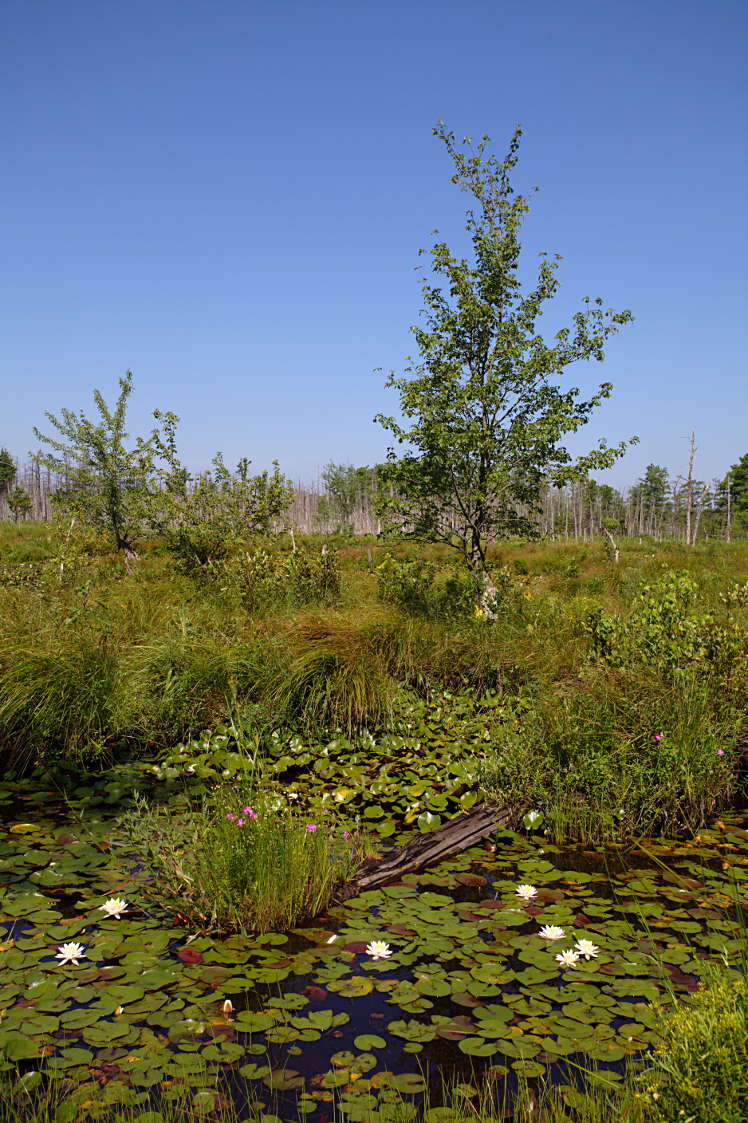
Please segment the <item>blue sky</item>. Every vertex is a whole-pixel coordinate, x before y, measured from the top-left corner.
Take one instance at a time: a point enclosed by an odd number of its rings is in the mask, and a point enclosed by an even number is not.
[[[0,442],[22,457],[34,446],[32,425],[44,428],[44,409],[89,408],[94,386],[113,399],[119,374],[134,370],[132,431],[145,431],[154,406],[181,414],[180,447],[192,467],[204,466],[219,448],[231,462],[246,454],[259,469],[277,457],[290,476],[310,481],[328,460],[370,464],[383,456],[388,438],[371,418],[398,405],[375,368],[400,369],[413,346],[408,329],[418,316],[417,252],[437,226],[450,243],[460,241],[466,199],[450,182],[450,160],[430,129],[440,117],[459,135],[489,133],[501,153],[518,121],[525,131],[515,182],[520,189],[541,185],[523,234],[529,266],[541,249],[562,254],[561,292],[548,324],[560,324],[586,294],[632,310],[637,319],[612,341],[606,364],[579,368],[568,380],[587,389],[606,378],[616,391],[575,443],[580,452],[602,435],[616,441],[636,433],[642,441],[606,478],[617,485],[632,482],[650,461],[685,471],[689,432],[696,430],[700,477],[719,476],[748,449],[746,210],[748,179],[746,54],[748,9],[744,2],[480,0],[380,0],[375,4],[177,0],[73,1],[5,0],[0,11],[0,107],[4,230],[0,290],[2,317]]]

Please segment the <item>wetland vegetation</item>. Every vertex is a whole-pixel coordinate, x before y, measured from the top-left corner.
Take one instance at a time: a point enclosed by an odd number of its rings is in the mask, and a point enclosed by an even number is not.
[[[0,667],[3,753],[0,915],[0,1038],[4,1073],[23,1077],[6,1095],[8,1118],[158,1118],[364,1120],[497,1118],[510,1108],[522,1120],[545,1094],[547,1119],[676,1119],[689,1090],[691,1118],[742,1119],[746,1004],[739,977],[747,949],[742,913],[748,864],[742,765],[746,719],[746,551],[744,545],[625,543],[617,564],[602,544],[504,543],[490,557],[500,601],[493,624],[479,618],[446,549],[399,542],[334,540],[276,538],[244,544],[218,566],[178,573],[166,546],[153,541],[132,570],[100,540],[82,537],[73,551],[58,527],[5,524]],[[420,874],[336,905],[334,888],[362,862],[477,806],[489,794],[512,807],[512,822],[481,845]],[[262,597],[247,599],[234,577],[259,559],[274,576]],[[321,559],[336,581],[309,578]],[[724,1114],[698,1114],[721,1096]]]

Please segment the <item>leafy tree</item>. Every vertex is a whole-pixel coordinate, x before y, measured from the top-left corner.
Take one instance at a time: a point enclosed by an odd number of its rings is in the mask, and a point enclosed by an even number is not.
[[[16,474],[16,470],[14,462],[8,450],[4,447],[0,449],[0,495],[6,493],[12,484]]]
[[[611,449],[605,441],[575,462],[561,441],[579,429],[613,388],[606,382],[586,401],[575,388],[563,390],[552,381],[578,360],[604,359],[604,342],[633,316],[603,308],[601,299],[585,299],[582,309],[548,343],[536,323],[546,302],[556,294],[558,257],[542,256],[535,284],[525,290],[520,277],[520,229],[529,205],[527,197],[515,193],[509,180],[517,162],[522,129],[516,128],[503,161],[488,153],[486,136],[473,148],[467,137],[464,150],[457,149],[454,135],[440,122],[433,132],[444,144],[454,164],[453,182],[473,197],[466,224],[472,245],[472,260],[455,255],[442,240],[429,251],[433,278],[424,277],[425,323],[412,328],[421,360],[400,376],[391,373],[386,384],[399,390],[402,421],[380,415],[376,419],[408,450],[399,459],[391,448],[387,476],[393,494],[381,496],[380,506],[392,526],[419,537],[442,540],[456,547],[490,595],[485,556],[489,543],[502,536],[534,534],[541,486],[548,479],[557,484],[609,466],[625,451],[626,441]]]
[[[743,512],[748,512],[748,452],[741,457],[741,459],[729,469],[731,496],[736,510]]]
[[[716,493],[716,505],[719,512],[725,517],[728,509],[728,494],[730,515],[734,528],[738,531],[748,530],[748,453],[745,453],[736,464],[732,465],[725,477],[717,486]]]
[[[33,506],[31,498],[22,486],[15,486],[8,494],[7,499],[8,505],[13,515],[14,520],[17,524],[22,518],[26,518],[31,512]]]
[[[371,501],[377,490],[377,467],[361,466],[355,467],[350,464],[341,464],[329,462],[321,472],[326,492],[326,503],[322,505],[323,516],[335,518],[343,525],[350,524],[356,510]]]
[[[235,547],[254,535],[267,534],[290,504],[293,494],[291,483],[281,474],[277,461],[273,463],[273,471],[250,475],[250,461],[243,457],[234,473],[227,468],[220,452],[213,460],[213,469],[194,478],[178,463],[172,442],[168,455],[169,470],[165,477],[166,485],[154,499],[151,525],[164,537],[167,547],[179,560],[184,571],[197,573],[210,563],[226,557]]]
[[[55,494],[55,502],[81,518],[85,524],[109,532],[116,548],[130,557],[135,557],[133,538],[146,527],[154,482],[154,462],[161,451],[160,434],[155,430],[148,439],[139,438],[129,447],[125,426],[128,400],[132,391],[132,374],[129,370],[119,381],[120,391],[115,407],[110,410],[99,390],[93,393],[99,417],[98,422],[87,418],[84,413],[63,409],[59,418],[48,411],[46,415],[60,437],[46,436],[34,428],[35,437],[48,446],[49,451],[40,451],[35,456],[37,462],[53,471],[64,481]],[[173,428],[177,419],[171,414],[165,414]]]
[[[637,491],[641,496],[646,507],[659,510],[667,500],[670,492],[670,486],[667,468],[653,464],[646,466],[645,475],[638,481]]]

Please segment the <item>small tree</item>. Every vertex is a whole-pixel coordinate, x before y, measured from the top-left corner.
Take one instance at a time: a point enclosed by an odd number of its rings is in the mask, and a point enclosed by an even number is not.
[[[542,482],[560,483],[609,466],[625,451],[625,441],[612,449],[604,442],[574,462],[561,439],[579,429],[613,388],[606,382],[586,401],[575,388],[562,390],[553,383],[574,361],[604,358],[604,341],[632,318],[630,311],[615,312],[588,298],[571,323],[547,343],[536,324],[544,306],[556,293],[558,260],[543,255],[534,287],[524,292],[519,273],[520,227],[529,206],[526,196],[515,194],[509,179],[517,162],[521,130],[516,128],[504,160],[488,154],[486,136],[473,148],[466,137],[467,152],[458,150],[454,136],[440,123],[433,131],[446,147],[456,170],[451,180],[474,198],[475,210],[468,210],[466,228],[472,241],[473,261],[457,256],[440,240],[430,250],[434,281],[424,278],[425,324],[413,328],[421,360],[402,376],[391,374],[386,384],[398,389],[404,422],[380,415],[376,418],[408,451],[399,458],[390,449],[388,475],[391,493],[380,492],[380,504],[391,525],[415,536],[444,541],[457,548],[484,588],[483,606],[489,615],[492,592],[486,569],[487,546],[498,537],[534,534]],[[435,282],[444,278],[446,291]]]
[[[7,493],[16,475],[16,468],[12,457],[7,449],[3,447],[0,450],[0,495]]]
[[[356,511],[366,508],[372,501],[377,489],[377,467],[357,466],[328,462],[322,472],[326,495],[322,498],[326,501],[322,506],[323,516],[337,521],[341,529],[352,524]]]
[[[250,475],[250,460],[243,458],[233,473],[227,468],[219,452],[213,460],[213,469],[194,478],[182,468],[171,445],[168,454],[169,472],[165,476],[166,486],[153,497],[151,524],[164,538],[168,549],[179,559],[183,569],[189,572],[199,572],[210,563],[224,558],[239,544],[254,536],[267,534],[291,503],[293,492],[291,484],[281,473],[277,462],[273,462],[273,471]]]
[[[31,498],[25,490],[19,486],[15,486],[8,494],[7,501],[15,522],[19,523],[23,517],[24,520],[31,513],[33,504]]]
[[[159,434],[155,430],[148,439],[137,438],[133,447],[127,447],[128,435],[125,429],[128,398],[132,391],[132,374],[129,370],[119,381],[120,391],[114,410],[108,407],[100,391],[94,391],[94,399],[99,416],[98,422],[90,420],[84,413],[63,409],[59,418],[50,412],[45,414],[62,438],[46,436],[35,428],[33,434],[51,450],[34,455],[37,462],[55,472],[64,482],[54,496],[55,502],[81,518],[85,524],[109,532],[117,550],[123,551],[128,558],[136,556],[132,539],[144,528],[149,508],[154,476],[154,459],[159,453]],[[164,414],[173,427],[177,419],[171,414]]]

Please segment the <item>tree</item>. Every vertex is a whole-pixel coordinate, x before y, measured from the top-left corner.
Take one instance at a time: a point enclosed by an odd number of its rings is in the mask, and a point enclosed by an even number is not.
[[[132,540],[145,526],[153,486],[154,460],[159,454],[159,432],[154,430],[148,439],[137,438],[134,446],[127,448],[128,434],[125,429],[128,398],[132,391],[132,374],[129,370],[119,381],[120,391],[114,410],[108,407],[100,391],[94,391],[94,399],[99,416],[98,422],[64,408],[59,418],[48,411],[45,415],[63,439],[46,436],[34,427],[35,438],[49,446],[50,452],[39,451],[35,456],[36,461],[56,473],[64,482],[55,494],[55,501],[80,517],[83,523],[109,532],[116,548],[130,558],[136,556]],[[173,414],[164,414],[173,427],[177,420]]]
[[[8,494],[7,501],[15,522],[19,523],[22,518],[26,518],[31,513],[33,505],[31,498],[22,486],[15,486]]]
[[[155,495],[152,507],[151,525],[165,540],[167,548],[178,558],[183,570],[197,574],[212,562],[219,561],[253,535],[267,535],[292,502],[293,486],[281,473],[277,461],[273,461],[273,471],[250,475],[250,461],[245,458],[240,460],[234,473],[227,468],[220,452],[214,457],[212,469],[193,478],[180,464],[171,445],[166,457],[170,472],[164,476],[166,486]]]
[[[13,460],[7,449],[3,447],[0,450],[0,495],[4,494],[8,492],[16,474],[16,468]]]
[[[488,153],[488,136],[473,147],[468,137],[459,151],[453,134],[439,122],[433,133],[444,143],[456,169],[451,181],[472,196],[476,209],[468,210],[466,227],[472,244],[472,260],[454,255],[443,241],[436,241],[430,252],[432,278],[424,277],[425,324],[412,327],[421,360],[402,375],[390,374],[386,384],[398,390],[404,422],[380,415],[376,419],[408,450],[400,458],[390,449],[387,477],[392,495],[381,494],[380,504],[391,525],[418,537],[445,541],[456,548],[487,590],[486,551],[490,542],[502,536],[534,534],[542,483],[548,480],[558,484],[610,466],[626,449],[626,441],[611,449],[605,441],[575,461],[561,442],[565,435],[576,432],[613,388],[606,382],[586,401],[576,388],[562,390],[552,381],[578,360],[604,359],[604,342],[633,316],[603,308],[601,299],[586,300],[571,322],[547,343],[536,324],[544,306],[556,293],[559,257],[542,256],[535,284],[524,291],[520,276],[520,229],[529,205],[527,197],[515,193],[509,180],[517,162],[522,129],[516,128],[503,161]]]
[[[323,517],[335,518],[342,527],[351,525],[356,511],[368,506],[377,490],[377,467],[357,466],[328,462],[322,472],[326,495],[322,498],[326,500],[322,508]]]
[[[733,527],[740,532],[748,527],[748,453],[745,453],[736,464],[732,465],[725,477],[717,486],[716,495],[717,508],[725,519],[725,525],[726,535],[729,541]]]

